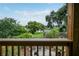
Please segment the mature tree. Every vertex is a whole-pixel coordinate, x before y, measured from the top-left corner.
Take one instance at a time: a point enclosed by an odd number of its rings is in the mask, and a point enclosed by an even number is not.
[[[10,18],[3,18],[5,19],[1,19],[0,22],[0,37],[7,38],[5,37],[10,36],[12,30],[13,31],[12,27],[13,28],[15,27],[13,26],[17,23],[16,22],[14,19]]]
[[[33,34],[38,30],[44,30],[45,26],[42,24],[38,22],[34,21],[30,21],[29,23],[28,21],[28,25],[26,25],[28,29],[29,27],[29,31]]]
[[[57,17],[59,21],[58,24],[61,25],[63,21],[65,26],[67,23],[67,5],[65,4],[64,6],[59,9],[56,13],[57,13]]]
[[[0,37],[3,38],[11,37],[17,35],[18,35],[23,32],[25,31],[21,26],[16,23],[16,22],[17,21],[12,18],[2,18],[4,19],[0,19]]]
[[[46,18],[46,22],[48,22],[47,26],[48,28],[52,28],[52,23],[51,19],[49,15],[47,15]]]
[[[66,31],[67,23],[67,5],[66,4],[60,8],[56,13],[57,13],[58,21],[58,25],[60,28],[60,32]]]
[[[53,28],[54,24],[55,21],[56,23],[55,11],[52,11],[49,16],[48,14],[46,17],[46,21],[48,22],[47,27],[52,28]]]
[[[22,34],[22,33],[26,33],[28,31],[24,29],[26,28],[25,27],[18,24],[16,24],[12,34],[12,36],[16,36]]]
[[[56,12],[54,11],[51,12],[49,16],[48,14],[46,17],[46,21],[48,22],[47,26],[50,28],[54,27],[54,24],[58,24],[56,25],[61,28],[65,28],[66,30],[67,20],[67,5],[66,4],[64,5],[57,11]]]

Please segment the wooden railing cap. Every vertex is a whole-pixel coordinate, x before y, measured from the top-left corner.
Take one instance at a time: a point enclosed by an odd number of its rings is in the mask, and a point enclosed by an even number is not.
[[[0,41],[68,41],[72,42],[73,41],[66,38],[27,38],[29,39],[25,38],[0,38]]]

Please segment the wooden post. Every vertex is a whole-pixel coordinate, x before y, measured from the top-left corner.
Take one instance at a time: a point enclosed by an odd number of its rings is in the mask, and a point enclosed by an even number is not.
[[[73,4],[68,4],[68,38],[73,40],[73,49],[72,47],[73,51],[73,55],[75,56],[79,56],[79,4],[77,3]],[[70,49],[70,51],[71,51],[71,50]]]
[[[67,10],[68,15],[67,24],[67,38],[71,40],[73,40],[73,23],[74,17],[73,19],[74,15],[74,14],[73,10],[74,12],[73,6],[74,5],[70,3],[66,6],[68,6],[68,12]]]
[[[74,17],[73,30],[73,38],[72,36],[73,40],[73,55],[75,56],[79,56],[79,4],[77,3],[75,3],[74,5],[74,9],[73,13],[74,11],[73,15],[74,13]]]
[[[2,46],[0,44],[0,57],[2,54]]]
[[[73,44],[69,44],[68,48],[69,50],[69,56],[73,56]]]
[[[67,24],[67,37],[69,40],[73,40],[73,28],[74,16],[74,4],[70,3],[66,6],[68,6],[68,12],[67,10],[68,15]],[[74,55],[72,54],[73,52],[73,45],[72,44],[68,46],[68,49],[66,46],[66,54],[69,55]]]

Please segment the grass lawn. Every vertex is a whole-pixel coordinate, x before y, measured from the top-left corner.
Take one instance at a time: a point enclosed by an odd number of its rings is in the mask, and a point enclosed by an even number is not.
[[[34,32],[36,33],[32,34],[32,38],[44,38],[43,32]]]
[[[35,32],[34,34],[30,33],[24,33],[17,36],[13,36],[16,38],[44,38],[43,32]]]

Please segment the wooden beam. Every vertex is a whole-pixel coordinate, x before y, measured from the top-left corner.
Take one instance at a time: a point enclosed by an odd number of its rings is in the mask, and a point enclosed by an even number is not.
[[[0,44],[0,57],[2,54],[2,46]]]
[[[74,16],[73,19],[74,17],[73,30],[73,38],[72,36],[73,40],[73,55],[75,56],[79,56],[79,4],[77,3],[73,4],[74,6],[74,11],[73,12]]]
[[[67,26],[67,35],[68,39],[73,40],[73,28],[74,16],[74,9],[73,4],[70,3],[66,6],[68,6],[68,12],[67,10],[68,15]]]
[[[71,47],[73,50],[72,49],[73,53],[74,56],[79,56],[79,4],[77,3],[73,4],[68,4],[68,38],[73,40],[73,48]],[[70,49],[70,51],[71,51],[71,50]]]

